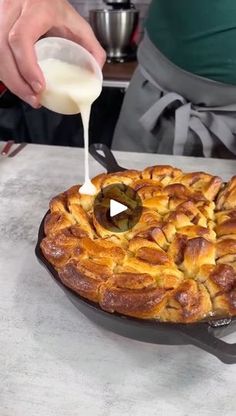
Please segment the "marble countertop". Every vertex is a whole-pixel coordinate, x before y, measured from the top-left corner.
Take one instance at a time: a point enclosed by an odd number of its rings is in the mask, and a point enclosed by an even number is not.
[[[29,145],[14,158],[0,159],[0,346],[0,416],[161,416],[232,416],[236,414],[236,365],[225,365],[213,356],[193,346],[162,346],[147,344],[127,339],[109,332],[91,322],[76,309],[36,260],[34,250],[39,224],[48,206],[48,202],[52,196],[74,184],[82,181],[83,168],[82,149]],[[120,165],[138,168],[157,163],[172,164],[187,170],[204,170],[220,175],[226,180],[235,173],[236,161],[200,159],[154,155],[133,154],[116,152]],[[103,169],[91,159],[91,175],[99,173]],[[232,334],[226,340],[236,342],[236,335]]]

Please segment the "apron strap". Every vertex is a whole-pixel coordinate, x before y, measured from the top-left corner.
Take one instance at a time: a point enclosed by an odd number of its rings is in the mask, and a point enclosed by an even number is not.
[[[206,157],[211,157],[211,152],[213,145],[214,142],[212,137],[209,131],[197,116],[192,116],[190,120],[189,125],[190,129],[200,138],[203,148],[203,155]]]
[[[175,129],[173,151],[174,155],[184,155],[184,148],[187,143],[189,129],[195,133],[202,142],[203,150],[204,157],[210,157],[214,146],[214,136],[216,136],[219,140],[231,153],[236,154],[236,138],[230,129],[226,124],[221,114],[217,114],[218,112],[228,114],[236,111],[236,105],[232,104],[232,105],[217,107],[207,107],[195,106],[189,102],[183,97],[177,93],[165,91],[147,72],[141,65],[140,70],[146,80],[148,80],[159,91],[159,97],[155,103],[150,107],[140,119],[140,121],[145,130],[152,132],[160,117],[166,108],[178,100],[182,105],[175,110]],[[160,99],[161,92],[163,95]]]
[[[173,154],[176,155],[182,155],[184,152],[184,147],[187,140],[189,127],[191,112],[191,105],[192,104],[188,103],[180,107],[175,111],[175,132],[174,137]]]
[[[236,138],[230,129],[226,124],[223,118],[219,115],[215,114],[212,112],[205,112],[207,113],[203,113],[202,122],[224,145],[231,153],[236,154]],[[236,112],[236,105],[234,111]]]
[[[165,95],[153,104],[149,109],[140,119],[141,124],[142,124],[145,129],[151,132],[155,126],[163,112],[166,108],[172,104],[177,101],[179,101],[183,103],[185,102],[184,98],[179,95],[175,93],[168,93]]]

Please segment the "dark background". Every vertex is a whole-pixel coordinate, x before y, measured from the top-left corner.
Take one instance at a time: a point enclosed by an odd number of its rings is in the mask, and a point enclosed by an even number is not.
[[[17,142],[22,142],[79,147],[83,147],[83,129],[80,115],[66,116],[60,115],[43,108],[36,110],[32,108],[8,91],[0,98],[0,140],[14,140]],[[124,96],[124,92],[117,88],[103,88],[102,94],[93,105],[92,109],[90,125],[90,143],[98,142],[107,144],[110,147],[114,130],[120,111]]]

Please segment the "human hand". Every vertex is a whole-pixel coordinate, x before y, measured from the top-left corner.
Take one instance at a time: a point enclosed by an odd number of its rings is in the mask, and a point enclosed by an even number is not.
[[[105,61],[105,52],[97,40],[89,24],[74,9],[67,0],[0,0],[0,54],[1,58],[0,71],[0,80],[6,85],[9,90],[35,108],[39,108],[39,97],[40,93],[45,87],[45,81],[41,70],[37,62],[34,46],[38,39],[45,35],[50,36],[57,36],[69,39],[81,45],[91,53],[102,67]]]

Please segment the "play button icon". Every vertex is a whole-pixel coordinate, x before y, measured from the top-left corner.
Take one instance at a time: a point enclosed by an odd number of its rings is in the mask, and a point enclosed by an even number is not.
[[[115,200],[111,199],[110,202],[110,217],[113,217],[121,213],[126,211],[128,208],[127,206]]]
[[[127,231],[133,228],[139,220],[142,212],[142,204],[139,195],[130,187],[121,183],[117,183],[108,186],[102,189],[95,199],[94,204],[94,215],[98,223],[104,228],[113,233],[118,233]]]

